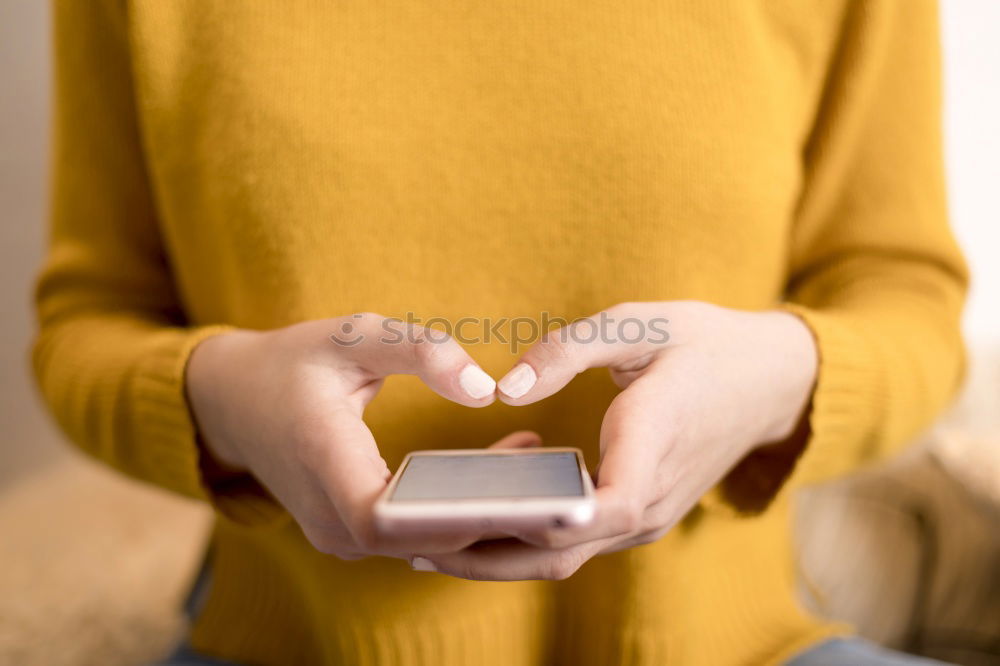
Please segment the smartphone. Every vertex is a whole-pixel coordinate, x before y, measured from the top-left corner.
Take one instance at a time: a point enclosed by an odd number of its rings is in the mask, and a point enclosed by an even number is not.
[[[580,450],[573,448],[546,448],[528,449],[471,449],[414,451],[406,456],[392,480],[375,505],[375,518],[378,528],[388,533],[467,531],[483,531],[494,536],[539,528],[585,525],[592,520],[595,510],[594,489]]]

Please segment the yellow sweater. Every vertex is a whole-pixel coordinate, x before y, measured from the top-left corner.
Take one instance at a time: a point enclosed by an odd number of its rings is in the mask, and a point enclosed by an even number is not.
[[[914,0],[671,2],[552,1],[355,3],[291,0],[63,0],[56,7],[56,106],[51,248],[37,291],[40,330],[33,355],[38,382],[59,423],[81,448],[133,476],[215,505],[215,583],[192,640],[204,652],[256,664],[502,665],[773,664],[837,629],[808,617],[796,607],[788,523],[790,490],[889,454],[928,423],[948,400],[961,373],[960,314],[966,271],[946,224],[940,155],[937,21],[934,3]],[[822,355],[807,444],[796,462],[759,455],[745,461],[675,529],[656,544],[594,559],[566,582],[477,583],[410,571],[405,562],[378,558],[347,562],[312,551],[291,519],[249,479],[221,485],[203,467],[182,384],[186,358],[196,342],[229,326],[263,328],[360,311],[423,319],[579,317],[623,301],[698,299],[742,309],[792,308],[812,327]],[[548,400],[529,407],[471,410],[444,401],[411,377],[392,377],[365,415],[391,468],[412,448],[482,446],[517,428],[534,428],[552,445],[580,445],[595,466],[599,420],[616,389],[604,371],[590,371]],[[485,370],[500,377],[517,355],[496,338],[469,348]]]

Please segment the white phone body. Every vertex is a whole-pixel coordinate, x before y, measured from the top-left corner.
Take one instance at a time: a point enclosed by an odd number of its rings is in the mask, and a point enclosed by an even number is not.
[[[414,451],[405,457],[391,482],[376,502],[374,511],[377,528],[386,533],[408,533],[478,531],[494,536],[551,527],[586,525],[592,520],[595,510],[594,488],[581,453],[576,448],[540,447],[516,449],[466,449]],[[558,458],[541,458],[537,456],[558,456]]]

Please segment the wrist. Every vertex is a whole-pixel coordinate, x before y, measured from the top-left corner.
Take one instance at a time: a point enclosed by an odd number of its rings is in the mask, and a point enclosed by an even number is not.
[[[774,417],[761,438],[760,445],[784,441],[803,431],[803,423],[807,418],[818,373],[819,355],[815,339],[811,331],[802,319],[791,313],[780,311],[765,313],[772,320],[774,328],[768,335],[773,337],[774,360],[772,365],[779,370],[774,374],[782,380],[773,384]]]
[[[235,475],[247,470],[237,446],[226,434],[230,430],[226,426],[226,405],[230,393],[241,385],[230,377],[230,369],[241,367],[236,352],[248,332],[233,331],[207,338],[195,346],[188,360],[185,376],[185,390],[197,432],[196,437],[204,459],[206,468],[219,475]]]

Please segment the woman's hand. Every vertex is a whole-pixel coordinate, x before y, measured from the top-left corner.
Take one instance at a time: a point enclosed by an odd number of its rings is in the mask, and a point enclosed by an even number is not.
[[[814,339],[804,323],[792,314],[781,312],[743,312],[697,302],[626,303],[552,333],[530,349],[498,385],[501,400],[512,405],[527,405],[554,394],[585,368],[609,367],[613,380],[624,390],[613,400],[605,415],[600,437],[601,459],[597,474],[597,515],[592,525],[518,535],[522,541],[481,542],[454,554],[423,554],[415,567],[479,580],[563,579],[592,556],[656,541],[675,525],[711,487],[756,447],[789,438],[804,415],[816,376],[818,362]]]
[[[470,407],[484,407],[495,400],[495,382],[473,362],[460,345],[440,332],[369,314],[308,322],[269,332],[236,331],[207,339],[194,350],[186,372],[188,396],[205,446],[222,467],[251,472],[294,517],[313,547],[347,560],[373,554],[407,557],[412,552],[452,552],[479,540],[480,534],[459,534],[405,541],[378,534],[372,522],[373,503],[392,477],[361,414],[389,374],[415,374],[441,396]],[[538,443],[535,433],[514,433],[497,446],[526,446]]]

